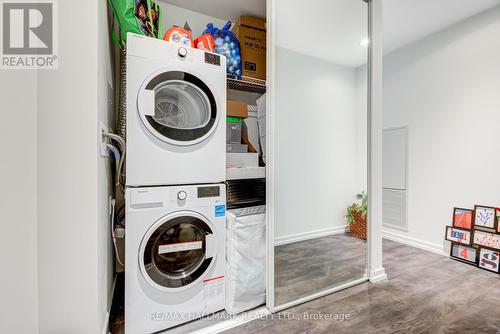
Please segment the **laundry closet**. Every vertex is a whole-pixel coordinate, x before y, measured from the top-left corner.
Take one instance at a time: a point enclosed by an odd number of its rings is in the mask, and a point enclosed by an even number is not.
[[[123,290],[114,293],[117,306],[111,316],[111,332],[142,333],[157,332],[186,333],[203,329],[209,332],[222,330],[249,317],[277,311],[368,280],[367,249],[366,197],[368,178],[368,83],[368,4],[361,0],[322,1],[312,6],[296,2],[262,0],[253,2],[220,0],[209,2],[166,0],[160,1],[140,0],[134,6],[135,29],[124,30],[125,24],[118,18],[120,9],[110,1],[118,26],[112,26],[113,35],[123,47],[116,71],[120,87],[117,132],[126,142],[125,164],[116,172],[125,197],[117,196],[113,238],[117,255],[117,269],[125,272]]]

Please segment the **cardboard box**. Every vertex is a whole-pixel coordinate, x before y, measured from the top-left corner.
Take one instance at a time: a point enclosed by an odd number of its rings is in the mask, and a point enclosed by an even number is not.
[[[228,117],[248,118],[248,114],[247,103],[239,101],[228,100],[227,103],[227,108],[226,113]]]
[[[232,30],[238,39],[241,47],[242,67],[242,75],[259,79],[266,80],[266,20],[247,16],[241,16]]]

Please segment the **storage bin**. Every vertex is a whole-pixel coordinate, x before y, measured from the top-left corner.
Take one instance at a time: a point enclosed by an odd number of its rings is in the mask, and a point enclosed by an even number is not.
[[[232,117],[227,117],[226,128],[226,143],[229,144],[241,144],[242,122],[242,118]]]
[[[254,167],[258,167],[258,153],[226,153],[226,166],[229,168]]]
[[[244,144],[227,144],[226,147],[226,152],[229,153],[247,153],[248,151],[248,145]]]

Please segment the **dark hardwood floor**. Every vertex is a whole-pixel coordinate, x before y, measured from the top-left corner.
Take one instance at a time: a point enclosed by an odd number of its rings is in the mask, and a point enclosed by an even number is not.
[[[414,333],[500,333],[500,276],[445,257],[384,239],[384,263],[388,276],[388,280],[377,284],[366,283],[289,309],[279,314],[250,322],[242,326],[223,332],[228,334],[263,333]],[[309,319],[313,316],[319,317],[320,311],[322,315],[321,319]]]
[[[339,234],[283,245],[275,247],[275,300],[278,306],[329,288],[361,278],[365,275],[367,263],[366,250],[366,241],[352,236],[347,234]]]
[[[225,332],[229,334],[280,333],[292,334],[297,333],[472,333],[500,333],[500,276],[445,257],[384,239],[384,266],[388,275],[388,280],[377,284],[365,283],[289,309],[280,313],[250,322]],[[176,328],[165,333],[188,333],[195,330],[214,323],[203,319]],[[123,317],[117,317],[112,333],[123,333]]]

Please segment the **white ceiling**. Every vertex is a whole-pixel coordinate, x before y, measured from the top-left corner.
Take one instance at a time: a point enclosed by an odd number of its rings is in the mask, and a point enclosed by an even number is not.
[[[361,45],[361,41],[367,37],[368,25],[368,7],[366,3],[360,0],[275,0],[275,21],[276,44],[281,47],[329,61],[337,64],[355,66],[366,62],[368,56],[367,47]]]
[[[160,0],[177,6],[217,18],[224,20],[228,20],[235,21],[240,16],[245,15],[266,18],[266,0]]]
[[[383,0],[384,28],[384,52],[388,53],[423,38],[474,15],[500,4],[500,0]]]
[[[366,47],[361,46],[361,41],[367,37],[367,6],[362,0],[274,0],[276,12],[276,44],[281,47],[343,65],[356,66],[366,63],[367,55]],[[425,37],[483,11],[500,4],[500,0],[383,0],[384,22],[384,53],[388,53]],[[265,17],[266,9],[266,0],[212,0],[208,1],[192,0],[162,0],[169,3],[214,17],[226,20],[234,20],[241,15]]]

